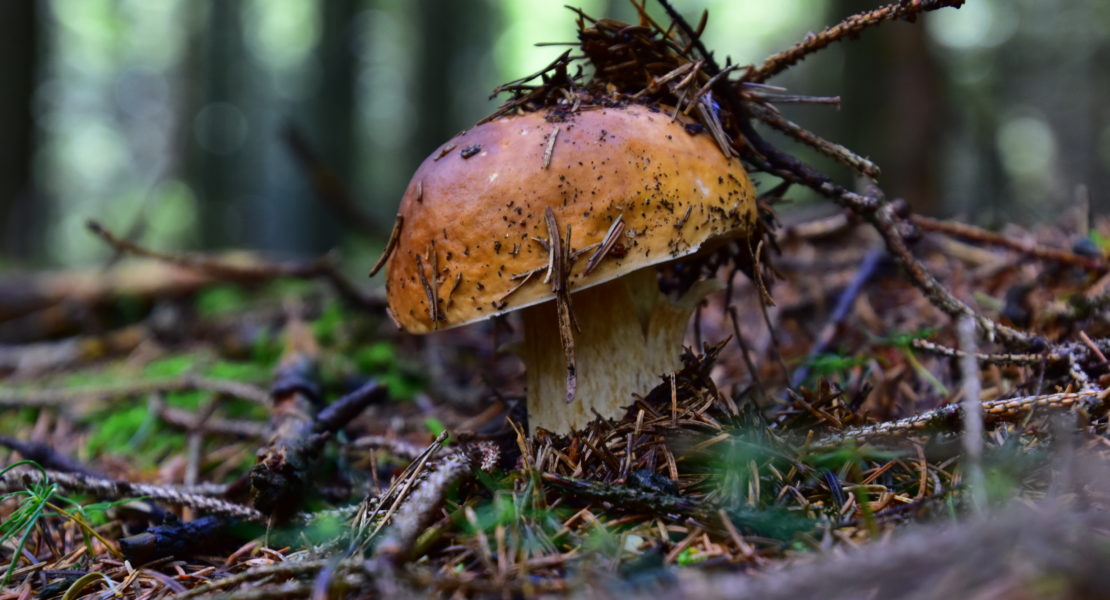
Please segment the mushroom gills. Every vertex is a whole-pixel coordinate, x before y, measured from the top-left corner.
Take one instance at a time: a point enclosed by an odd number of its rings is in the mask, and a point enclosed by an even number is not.
[[[522,354],[527,370],[527,391],[529,423],[533,433],[539,427],[560,435],[580,428],[596,418],[618,418],[634,400],[633,394],[644,395],[660,383],[661,377],[680,369],[682,341],[692,312],[708,294],[724,287],[718,280],[699,281],[677,300],[672,300],[659,291],[654,268],[649,267],[571,295],[572,309],[580,327],[574,336],[577,376],[577,392],[574,401],[566,403],[566,367],[560,341],[555,303],[548,302],[523,309],[524,337]]]

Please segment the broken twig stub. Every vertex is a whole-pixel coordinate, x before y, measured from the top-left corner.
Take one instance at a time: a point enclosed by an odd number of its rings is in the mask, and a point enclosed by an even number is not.
[[[553,212],[549,206],[545,211],[545,220],[549,236],[548,243],[550,260],[548,273],[555,296],[560,336],[564,354],[566,369],[566,402],[570,403],[575,399],[577,384],[577,374],[573,333],[573,315],[571,309],[567,279],[569,267],[563,241],[560,236],[557,222]],[[566,242],[569,247],[570,238],[569,229]]]
[[[392,229],[384,250],[369,272],[369,276],[372,277],[383,267],[396,247],[404,222],[404,217],[401,215],[397,215]]]

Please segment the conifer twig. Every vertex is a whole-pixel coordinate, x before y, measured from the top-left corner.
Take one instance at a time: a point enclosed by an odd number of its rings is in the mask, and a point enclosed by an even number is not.
[[[959,404],[951,404],[903,419],[847,429],[817,440],[808,446],[815,447],[826,447],[839,445],[851,441],[863,443],[877,438],[904,436],[935,429],[951,431],[962,422],[962,410]],[[1023,416],[1036,409],[1060,410],[1069,409],[1081,404],[1103,404],[1110,395],[1110,389],[1104,390],[1089,389],[1080,391],[1021,397],[983,402],[982,409],[985,424],[1010,421]]]
[[[816,34],[811,34],[791,48],[768,57],[761,65],[750,69],[740,80],[747,82],[763,82],[787,69],[807,57],[837,41],[857,36],[866,29],[894,19],[913,19],[917,14],[945,7],[961,7],[965,0],[903,0],[882,6],[867,12],[852,15],[834,26],[828,27]]]
[[[910,216],[910,221],[919,228],[969,240],[1004,247],[1040,259],[1076,266],[1090,271],[1105,272],[1109,266],[1102,260],[1080,255],[1070,251],[1047,247],[1039,244],[1021,241],[965,223],[945,221],[917,214]]]
[[[981,314],[951,293],[913,254],[907,244],[903,231],[904,221],[896,214],[894,205],[886,201],[878,191],[866,195],[853,192],[834,182],[825,175],[770,145],[755,131],[750,122],[743,122],[742,126],[745,136],[751,147],[745,146],[746,158],[761,169],[790,182],[802,184],[824,195],[868,221],[883,239],[889,251],[902,265],[909,279],[935,307],[954,318],[970,316],[988,340],[1025,348],[1035,345],[1036,338],[1030,334],[996,322]]]
[[[332,253],[308,262],[280,262],[241,264],[206,256],[191,254],[174,254],[156,251],[119,237],[95,220],[88,220],[87,228],[115,249],[125,253],[157,260],[178,266],[202,272],[218,274],[229,279],[250,282],[266,281],[284,277],[306,279],[320,279],[330,284],[337,294],[352,305],[370,311],[379,311],[385,308],[384,299],[361,289],[339,272]]]
[[[0,407],[40,407],[59,406],[80,401],[100,402],[120,398],[138,396],[162,392],[180,392],[197,390],[217,393],[263,405],[268,404],[268,395],[256,386],[247,383],[187,374],[176,378],[145,381],[128,384],[79,388],[36,390],[20,390],[0,392]]]
[[[173,486],[158,485],[98,478],[76,473],[68,473],[57,471],[46,471],[46,477],[62,488],[72,491],[87,493],[99,498],[113,500],[144,497],[146,499],[172,505],[188,507],[204,513],[259,523],[266,522],[261,512],[249,507],[233,503],[200,493],[196,489]],[[42,478],[40,471],[18,470],[0,476],[0,487],[23,486],[27,480],[36,481]]]
[[[855,153],[843,146],[820,137],[797,124],[787,119],[775,110],[756,102],[750,102],[746,106],[750,114],[770,126],[810,146],[825,155],[865,176],[876,179],[881,175],[881,168],[870,160]]]

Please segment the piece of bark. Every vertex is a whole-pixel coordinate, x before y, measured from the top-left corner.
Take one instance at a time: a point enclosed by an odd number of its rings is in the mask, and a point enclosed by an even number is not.
[[[258,525],[245,523],[219,516],[204,516],[188,522],[171,522],[151,527],[147,531],[120,539],[119,546],[124,555],[133,565],[138,566],[158,559],[172,556],[178,559],[187,559],[200,555],[219,555],[240,546],[244,541],[258,535],[260,529]]]
[[[104,474],[89,468],[66,455],[59,452],[47,444],[41,442],[23,441],[7,436],[0,436],[0,444],[18,453],[25,459],[33,461],[45,469],[73,473],[77,473],[100,478],[106,477]]]
[[[312,480],[317,462],[324,444],[330,436],[355,417],[371,403],[385,399],[385,387],[373,382],[325,407],[316,381],[316,371],[318,348],[310,330],[303,322],[292,318],[287,326],[287,348],[277,370],[271,395],[273,404],[270,426],[272,433],[266,446],[259,451],[257,462],[242,483],[229,492],[233,497],[244,485],[248,487],[250,504],[276,522],[281,522],[302,508],[308,490],[313,489]]]
[[[271,392],[272,410],[270,421],[271,435],[267,445],[259,450],[256,464],[248,474],[250,502],[256,509],[280,520],[296,511],[303,502],[310,478],[312,464],[324,440],[314,432],[315,418],[322,404],[319,388],[316,382],[317,361],[319,350],[311,331],[303,321],[294,318],[289,320],[286,329],[287,338],[285,351],[275,373],[275,382]]]

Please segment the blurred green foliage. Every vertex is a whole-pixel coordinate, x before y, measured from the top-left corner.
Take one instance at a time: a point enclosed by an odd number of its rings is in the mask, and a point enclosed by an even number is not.
[[[91,428],[85,450],[90,457],[104,453],[130,456],[138,468],[150,468],[159,464],[165,457],[184,450],[186,434],[164,424],[150,411],[148,398],[136,398],[127,405],[109,405],[85,415],[81,421]],[[272,365],[252,362],[236,362],[212,359],[207,354],[190,354],[186,353],[153,361],[144,367],[139,377],[146,380],[163,380],[194,372],[210,377],[264,384],[269,379]],[[196,411],[210,395],[202,391],[167,392],[164,399],[168,406]],[[228,400],[221,404],[221,413],[236,418],[265,418],[265,408],[240,400]]]
[[[391,398],[398,400],[410,400],[425,387],[425,382],[415,365],[411,365],[399,357],[395,348],[390,342],[380,341],[361,346],[355,350],[353,356],[359,372],[373,376],[389,388]]]
[[[227,284],[209,287],[201,291],[196,297],[195,304],[198,315],[205,317],[219,316],[237,312],[242,310],[248,305],[248,294],[239,286]]]
[[[247,0],[230,4],[208,0],[50,0],[35,5],[41,43],[33,88],[10,91],[30,110],[36,133],[26,166],[33,174],[33,192],[23,201],[39,203],[38,222],[8,224],[8,231],[41,231],[37,260],[83,265],[110,255],[109,249],[84,231],[84,219],[94,215],[117,230],[133,230],[138,243],[165,248],[242,246],[303,254],[344,247],[351,273],[362,273],[383,240],[364,240],[318,204],[307,178],[282,146],[280,131],[290,121],[301,126],[362,208],[378,219],[383,239],[409,175],[433,146],[487,114],[500,100],[486,97],[494,85],[539,70],[566,48],[535,43],[575,41],[575,15],[560,2],[528,0],[470,0],[446,5],[435,1],[371,0],[324,4],[310,0]],[[1074,0],[1058,7],[1038,0],[978,0],[923,16],[918,25],[895,23],[809,58],[774,82],[799,93],[843,96],[843,110],[786,106],[787,115],[883,164],[889,190],[935,212],[964,211],[985,222],[1071,218],[1059,210],[1083,198],[1106,205],[1098,191],[1110,185],[1110,114],[1100,108],[1110,76],[1096,67],[1109,46],[1110,11],[1098,0]],[[850,0],[781,0],[777,2],[686,0],[674,3],[693,23],[708,10],[703,40],[721,62],[753,63],[850,13],[879,4]],[[622,0],[579,0],[571,4],[594,16],[635,21],[633,6]],[[234,302],[229,295],[205,301],[205,310],[219,310]],[[845,175],[807,150],[795,148],[803,158]],[[8,207],[0,200],[0,219],[31,213]],[[647,2],[653,19],[666,19],[657,3]],[[916,124],[930,128],[922,138]]]

